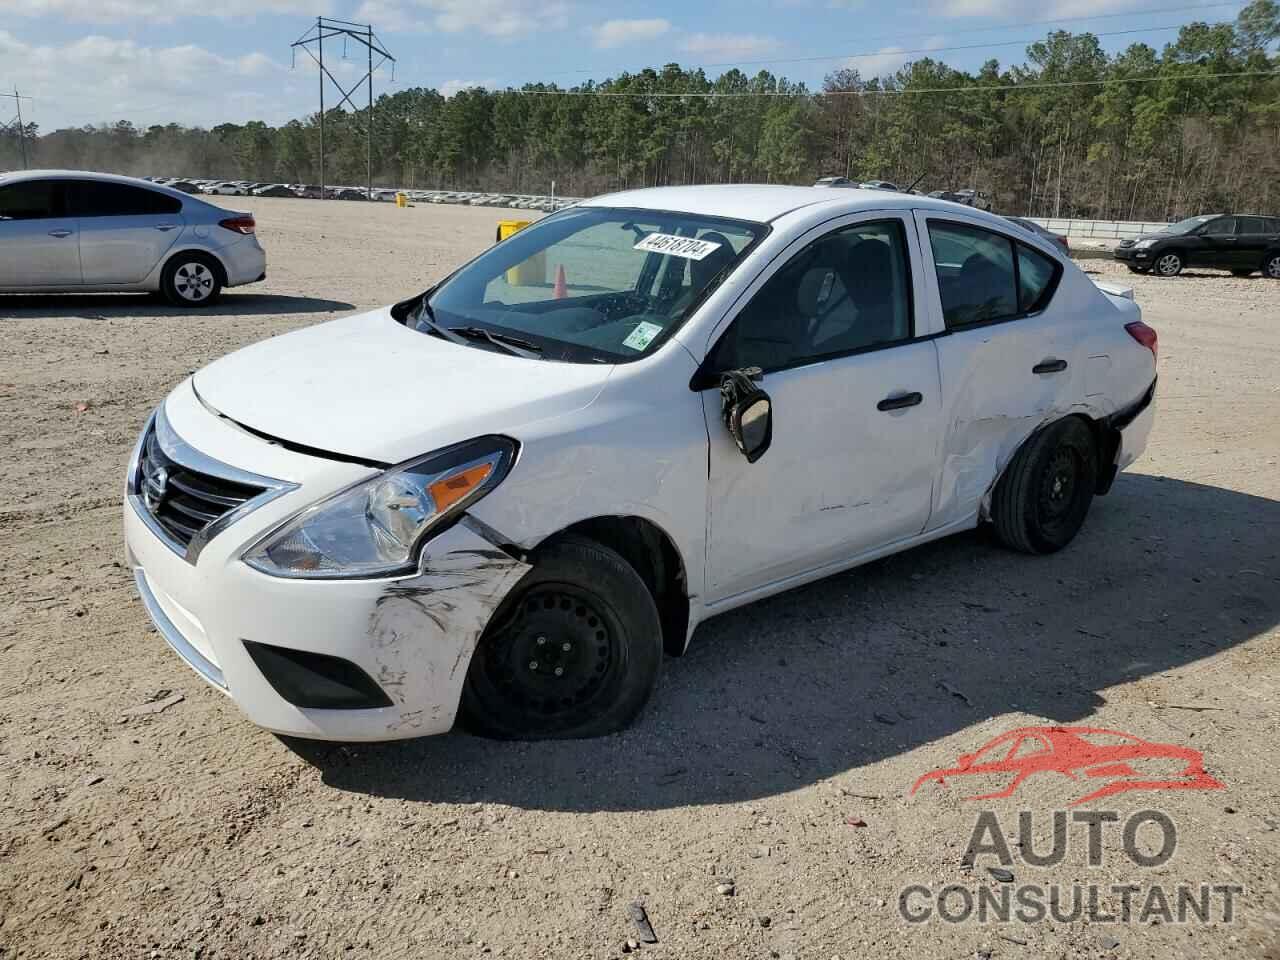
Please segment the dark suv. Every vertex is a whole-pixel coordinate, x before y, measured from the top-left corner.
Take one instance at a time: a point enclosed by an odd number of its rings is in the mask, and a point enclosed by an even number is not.
[[[1125,262],[1131,271],[1141,273],[1154,272],[1157,276],[1171,277],[1180,273],[1184,267],[1206,267],[1229,270],[1236,276],[1247,276],[1260,270],[1267,278],[1280,279],[1280,218],[1245,215],[1203,215],[1182,220],[1156,233],[1133,240],[1123,240],[1115,252],[1115,259]]]

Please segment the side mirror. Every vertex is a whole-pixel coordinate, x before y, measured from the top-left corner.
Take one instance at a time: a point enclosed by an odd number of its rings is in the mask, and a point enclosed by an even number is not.
[[[770,447],[772,436],[772,414],[770,396],[752,382],[762,376],[758,367],[726,372],[721,379],[722,417],[737,447],[750,464],[756,462]]]

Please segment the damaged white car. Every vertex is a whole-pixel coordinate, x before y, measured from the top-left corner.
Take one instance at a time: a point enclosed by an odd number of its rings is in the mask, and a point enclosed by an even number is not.
[[[125,521],[129,558],[143,602],[165,639],[206,680],[231,696],[254,723],[287,735],[348,740],[406,737],[448,731],[459,718],[481,733],[516,738],[592,736],[625,727],[649,699],[665,654],[680,654],[700,621],[751,601],[988,521],[1004,544],[1033,554],[1059,550],[1078,533],[1091,503],[1142,450],[1152,424],[1157,342],[1131,298],[1100,289],[1052,245],[995,216],[941,200],[877,191],[727,186],[643,190],[596,198],[544,219],[485,252],[425,293],[397,305],[279,336],[217,361],[178,386],[147,423],[128,469]]]

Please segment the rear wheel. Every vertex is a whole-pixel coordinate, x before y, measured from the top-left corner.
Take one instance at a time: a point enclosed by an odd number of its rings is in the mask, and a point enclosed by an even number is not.
[[[170,303],[176,306],[195,308],[207,307],[216,301],[220,295],[223,286],[220,268],[210,256],[196,252],[176,254],[165,266],[161,279],[161,292]]]
[[[1092,431],[1079,417],[1069,417],[1050,426],[1024,443],[996,486],[991,513],[998,537],[1005,545],[1023,552],[1041,554],[1054,552],[1069,544],[1084,522],[1096,489],[1098,465],[1096,447]]]
[[[461,720],[476,733],[503,739],[586,738],[614,732],[629,725],[645,705],[656,683],[663,654],[660,619],[653,598],[639,574],[617,552],[585,538],[566,537],[541,550],[533,566],[496,613],[473,655],[462,694]]]
[[[1164,277],[1172,277],[1178,275],[1182,270],[1184,265],[1181,257],[1176,253],[1171,252],[1160,255],[1154,263],[1154,272],[1158,275]]]
[[[1280,280],[1280,251],[1268,254],[1263,266],[1263,273],[1267,278]]]

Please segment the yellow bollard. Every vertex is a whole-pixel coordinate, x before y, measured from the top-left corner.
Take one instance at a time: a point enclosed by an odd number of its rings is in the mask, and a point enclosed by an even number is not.
[[[540,252],[507,271],[506,280],[509,286],[518,286],[546,284],[545,255]],[[520,230],[530,225],[531,221],[517,220],[502,220],[497,223],[496,241],[501,242]]]
[[[406,193],[402,192],[396,192],[396,206],[402,208],[407,207],[408,203],[408,198]]]

